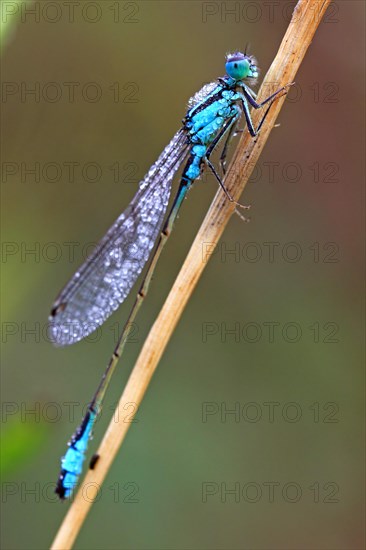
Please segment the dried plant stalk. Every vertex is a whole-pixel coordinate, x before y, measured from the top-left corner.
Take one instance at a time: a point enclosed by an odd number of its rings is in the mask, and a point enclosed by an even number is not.
[[[200,228],[183,265],[169,294],[156,320],[149,333],[118,404],[116,412],[97,451],[100,456],[95,469],[88,471],[51,547],[54,550],[66,550],[71,548],[98,491],[124,439],[130,424],[123,422],[127,403],[136,403],[136,410],[141,402],[154,372],[169,340],[191,295],[207,263],[203,254],[203,243],[217,244],[234,210],[233,204],[228,201],[224,193],[219,189]],[[276,89],[293,81],[320,22],[331,0],[299,0],[295,8],[292,18],[277,54],[263,82],[258,95],[259,100],[265,95],[264,90],[276,83]],[[233,197],[238,201],[268,138],[285,99],[284,95],[275,102],[258,137],[254,141],[248,132],[244,132],[232,159],[225,180],[226,187]],[[258,124],[261,112],[252,112],[254,127]],[[118,423],[115,418],[122,419]]]

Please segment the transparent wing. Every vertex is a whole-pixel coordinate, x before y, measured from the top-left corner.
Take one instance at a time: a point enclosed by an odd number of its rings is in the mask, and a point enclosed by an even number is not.
[[[170,196],[172,180],[181,163],[188,154],[189,146],[185,132],[182,128],[176,134],[141,182],[138,191],[127,208],[114,223],[100,242],[92,254],[71,279],[58,296],[52,308],[50,319],[50,331],[53,342],[60,346],[72,344],[84,338],[102,324],[119,306],[126,298],[148,259],[158,235],[164,218]]]

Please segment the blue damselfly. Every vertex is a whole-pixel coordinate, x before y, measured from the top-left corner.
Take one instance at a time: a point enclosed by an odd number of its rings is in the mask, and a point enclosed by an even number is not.
[[[250,135],[255,137],[263,124],[274,99],[281,93],[285,93],[286,87],[280,89],[258,104],[255,92],[247,85],[255,83],[258,76],[258,68],[254,57],[237,52],[226,57],[226,75],[205,86],[190,99],[189,106],[182,126],[140,183],[138,191],[127,208],[113,224],[94,251],[61,292],[53,305],[50,318],[52,339],[56,345],[63,346],[75,343],[88,335],[105,322],[126,298],[141,272],[160,233],[159,240],[129,316],[95,394],[81,423],[69,442],[69,447],[61,462],[61,471],[55,492],[63,499],[69,497],[78,481],[96,417],[100,411],[105,393],[119,358],[123,351],[129,329],[147,293],[156,264],[172,229],[179,210],[188,191],[206,166],[212,171],[228,200],[234,202],[237,208],[246,208],[235,201],[226,189],[221,177],[209,158],[220,142],[225,138],[220,160],[222,170],[225,174],[225,162],[229,143],[238,130],[238,123],[243,113]],[[183,161],[187,161],[182,173],[178,191],[164,226],[161,228],[169,200],[173,178]],[[257,128],[253,126],[249,106],[258,109],[267,104],[267,108]]]

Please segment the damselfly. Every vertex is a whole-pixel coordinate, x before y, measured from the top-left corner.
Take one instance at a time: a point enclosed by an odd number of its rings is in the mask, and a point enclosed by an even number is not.
[[[263,124],[273,101],[286,87],[280,89],[258,104],[255,93],[247,83],[254,84],[258,76],[258,68],[254,57],[238,52],[226,56],[226,75],[205,86],[190,99],[189,106],[182,126],[140,183],[138,191],[127,208],[114,223],[88,259],[74,275],[56,299],[50,317],[52,341],[59,346],[72,344],[84,338],[104,323],[126,298],[148,259],[160,231],[159,240],[129,316],[95,394],[81,423],[69,441],[69,447],[61,462],[61,470],[55,491],[61,499],[68,498],[76,485],[81,472],[89,439],[111,377],[123,350],[130,327],[147,293],[157,261],[171,232],[178,213],[187,192],[206,166],[212,171],[227,198],[238,207],[245,208],[234,200],[225,187],[221,177],[210,160],[211,155],[219,143],[225,138],[220,160],[223,174],[229,144],[238,128],[238,123],[243,113],[250,134],[255,138]],[[179,188],[164,226],[161,230],[171,191],[173,177],[180,166],[186,160]],[[267,108],[257,128],[253,126],[249,106],[258,109],[267,104]]]

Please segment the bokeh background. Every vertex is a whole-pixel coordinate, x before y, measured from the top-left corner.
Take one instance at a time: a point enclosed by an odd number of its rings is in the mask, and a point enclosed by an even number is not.
[[[134,423],[75,544],[78,549],[358,549],[363,547],[364,497],[363,259],[364,113],[364,2],[338,0],[332,4],[315,37],[264,152],[241,201],[252,204],[251,223],[244,224],[234,216],[206,270],[163,357]],[[7,549],[47,549],[68,507],[52,494],[61,454],[95,389],[135,293],[92,340],[62,350],[51,346],[46,337],[47,316],[56,294],[79,265],[88,246],[97,241],[132,198],[140,180],[179,126],[189,97],[205,83],[223,74],[226,52],[244,48],[247,41],[265,75],[284,34],[294,2],[104,1],[69,4],[50,2],[3,2],[2,9],[2,317],[2,548]],[[190,193],[158,267],[153,284],[111,388],[90,449],[94,453],[146,335],[173,282],[218,185],[208,174]]]

